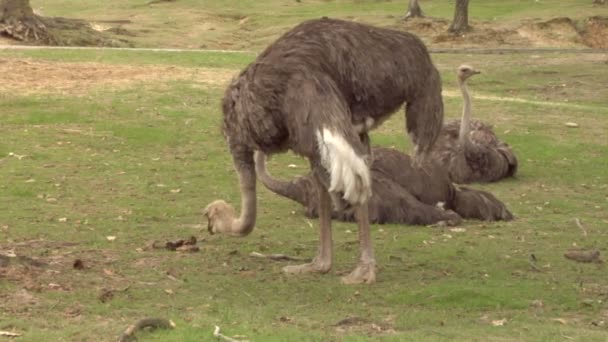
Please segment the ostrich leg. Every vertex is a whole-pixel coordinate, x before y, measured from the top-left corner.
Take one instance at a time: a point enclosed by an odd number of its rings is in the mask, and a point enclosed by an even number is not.
[[[319,211],[319,247],[317,255],[311,263],[299,265],[292,265],[284,267],[283,270],[285,273],[294,274],[309,273],[313,272],[324,273],[328,272],[331,268],[332,264],[332,253],[333,245],[331,225],[331,209],[332,211],[330,195],[327,190],[320,180],[315,175],[314,179],[314,183],[317,188],[317,192],[319,196],[318,213]]]
[[[354,270],[348,275],[342,278],[343,284],[374,283],[376,279],[375,268],[375,259],[371,240],[368,204],[366,203],[357,207],[357,215],[358,231],[360,247],[360,259],[358,264]]]
[[[348,275],[342,278],[342,282],[345,284],[374,283],[376,278],[375,271],[375,259],[371,240],[369,211],[369,199],[356,208],[356,219],[358,226],[358,232],[360,248],[360,259],[358,264],[354,270]],[[372,154],[370,138],[367,132],[359,133],[360,142],[364,147],[366,154],[370,159]]]

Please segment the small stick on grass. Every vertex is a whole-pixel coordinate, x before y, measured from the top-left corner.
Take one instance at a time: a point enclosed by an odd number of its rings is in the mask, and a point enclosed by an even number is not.
[[[531,261],[529,261],[529,264],[532,270],[536,272],[542,272],[542,270],[538,267]]]
[[[250,255],[251,257],[262,258],[270,259],[276,261],[310,261],[310,259],[295,257],[290,256],[282,254],[272,254],[266,255],[261,253],[255,252],[251,252]]]
[[[587,237],[587,232],[586,230],[579,219],[580,218],[575,218],[574,220],[576,225],[580,228],[583,233],[583,236],[586,237]]]
[[[229,342],[250,342],[247,340],[238,340],[228,336],[224,335],[220,333],[220,328],[219,326],[215,326],[215,329],[213,335],[218,339]]]
[[[14,337],[18,337],[22,335],[23,334],[7,331],[0,331],[0,336],[8,337],[10,338]]]

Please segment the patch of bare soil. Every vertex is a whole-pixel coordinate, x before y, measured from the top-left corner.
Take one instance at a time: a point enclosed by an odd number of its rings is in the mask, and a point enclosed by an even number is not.
[[[519,36],[509,29],[501,29],[485,24],[478,24],[469,31],[463,34],[454,34],[444,31],[433,38],[432,43],[435,45],[456,45],[460,47],[478,47],[480,46],[486,48],[510,46],[520,46],[527,45],[524,39]]]
[[[517,27],[504,27],[495,22],[473,22],[471,31],[461,34],[448,33],[449,21],[443,19],[431,18],[410,19],[404,22],[402,28],[415,33],[434,46],[445,47],[482,47],[486,48],[510,46],[515,47],[541,47],[564,48],[608,48],[608,17],[595,16],[576,21],[567,17],[556,18],[544,21],[528,21]]]
[[[14,40],[4,36],[0,35],[0,45],[9,45],[18,44],[18,42]]]
[[[537,46],[568,47],[575,47],[583,44],[582,38],[577,29],[575,21],[566,17],[556,18],[547,21],[525,24],[516,30],[517,33]]]
[[[112,253],[106,250],[83,250],[74,244],[70,243],[51,242],[42,240],[34,240],[17,243],[0,244],[0,278],[15,286],[20,290],[0,293],[1,311],[13,315],[28,315],[40,305],[44,305],[43,292],[68,292],[88,287],[92,285],[100,289],[105,287],[124,288],[128,280],[107,271],[117,259]]]
[[[205,85],[220,86],[226,84],[234,74],[234,70],[224,69],[188,68],[159,65],[116,65],[96,63],[71,63],[24,59],[0,59],[0,73],[2,77],[0,84],[0,93],[8,93],[22,95],[45,93],[55,93],[67,95],[82,95],[93,89],[98,88],[124,89],[134,84],[141,83],[186,79]]]
[[[437,18],[424,17],[422,18],[418,18],[406,20],[404,23],[404,27],[407,31],[411,31],[421,35],[438,35],[446,32],[450,24],[448,20]]]
[[[354,333],[370,335],[387,335],[394,334],[397,332],[391,327],[392,323],[393,317],[387,317],[381,322],[376,323],[364,318],[353,316],[341,320],[334,325],[335,331],[339,333],[351,334]]]
[[[585,19],[584,24],[584,30],[582,34],[584,44],[593,48],[608,48],[608,17],[595,16]]]

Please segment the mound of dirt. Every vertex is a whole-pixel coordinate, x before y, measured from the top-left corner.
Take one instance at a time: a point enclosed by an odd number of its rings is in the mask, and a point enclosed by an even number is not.
[[[600,48],[604,49],[608,48],[608,17],[594,16],[583,20],[584,28],[582,34],[584,44],[590,47],[595,48]]]
[[[503,27],[495,22],[472,22],[472,29],[464,34],[456,34],[448,33],[449,22],[443,19],[431,18],[416,18],[405,21],[400,27],[412,32],[422,37],[426,42],[438,47],[502,47],[506,46],[517,47],[586,48],[608,48],[608,17],[596,16],[579,20],[563,17],[542,21],[537,20],[526,22],[518,27]]]
[[[563,17],[559,18],[555,18],[547,21],[525,24],[516,30],[519,35],[531,41],[534,45],[558,47],[572,47],[579,46],[583,44],[582,38],[577,29],[575,21],[567,17]]]
[[[497,47],[507,45],[514,45],[523,44],[523,42],[512,30],[504,29],[496,29],[489,27],[485,27],[482,25],[477,25],[468,32],[461,34],[454,34],[446,32],[445,31],[437,35],[432,39],[432,43],[442,45],[447,43],[461,46],[472,46]]]
[[[437,18],[424,17],[422,18],[418,18],[406,20],[403,27],[408,31],[415,32],[421,35],[437,35],[446,32],[450,24],[448,20]]]

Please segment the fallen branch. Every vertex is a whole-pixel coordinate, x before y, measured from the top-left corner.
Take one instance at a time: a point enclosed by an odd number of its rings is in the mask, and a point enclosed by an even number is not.
[[[312,260],[305,258],[294,257],[282,254],[270,254],[266,255],[261,253],[255,252],[251,252],[250,255],[251,257],[262,258],[268,259],[276,261],[301,261],[308,262]]]
[[[176,326],[172,321],[162,318],[145,318],[140,320],[134,324],[129,326],[122,334],[118,340],[120,342],[124,342],[131,341],[135,340],[135,335],[137,332],[146,328],[154,329],[158,328],[167,329],[172,329]]]
[[[583,250],[570,250],[572,251],[567,251],[564,255],[565,258],[575,261],[585,263],[589,263],[593,262],[598,263],[602,263],[602,260],[600,258],[600,250],[591,250],[587,251]]]
[[[11,337],[18,337],[22,335],[20,333],[16,333],[7,331],[0,331],[0,336]]]
[[[580,228],[583,233],[583,236],[586,237],[587,237],[587,232],[586,230],[579,219],[580,218],[575,218],[574,220],[576,225]]]
[[[542,272],[542,270],[537,266],[536,266],[534,262],[530,261],[529,260],[529,264],[532,270],[536,272]]]
[[[213,335],[218,339],[229,342],[250,342],[247,340],[241,340],[235,339],[231,337],[224,335],[220,333],[220,328],[219,326],[215,326],[215,329]]]

